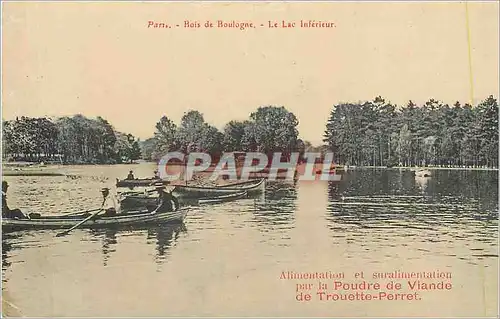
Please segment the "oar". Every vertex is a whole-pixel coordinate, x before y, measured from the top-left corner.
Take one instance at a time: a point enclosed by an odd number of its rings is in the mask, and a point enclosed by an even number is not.
[[[88,210],[84,211],[68,213],[66,213],[58,215],[56,216],[68,216],[82,214],[93,212],[99,210],[101,210],[101,208],[97,208],[97,209]],[[29,214],[26,216],[29,217]]]
[[[103,210],[104,205],[106,201],[107,194],[104,198],[103,202],[100,209],[91,215],[67,230],[57,234],[56,237],[60,237],[65,235],[67,234],[78,227],[94,217],[100,212]]]
[[[96,212],[91,215],[75,225],[69,229],[60,233],[57,234],[56,237],[60,237],[65,235],[67,234],[78,227],[86,222],[95,216],[104,209],[101,208]]]
[[[102,208],[98,208],[96,209],[88,210],[84,211],[69,213],[67,213],[59,215],[60,216],[67,216],[81,214],[93,212],[99,210],[103,209]]]

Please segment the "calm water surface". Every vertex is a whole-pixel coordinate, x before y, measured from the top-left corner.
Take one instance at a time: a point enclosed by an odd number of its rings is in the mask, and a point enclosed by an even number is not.
[[[66,237],[55,238],[56,231],[28,231],[3,234],[3,296],[25,316],[356,316],[493,316],[497,314],[498,284],[498,172],[447,170],[439,170],[429,179],[416,179],[409,171],[389,170],[359,170],[344,172],[342,182],[267,183],[264,196],[229,203],[196,207],[191,211],[183,224],[100,230],[76,230]],[[421,301],[322,302],[315,299],[308,303],[296,302],[295,297],[296,280],[280,280],[281,271],[325,271],[344,272],[350,281],[354,272],[397,271],[446,271],[452,273],[453,290],[423,293]],[[98,207],[101,199],[99,191],[102,186],[114,186],[115,177],[123,178],[131,168],[137,176],[150,176],[154,166],[149,164],[63,167],[70,177],[5,177],[10,185],[8,197],[9,205],[26,211],[52,214]]]

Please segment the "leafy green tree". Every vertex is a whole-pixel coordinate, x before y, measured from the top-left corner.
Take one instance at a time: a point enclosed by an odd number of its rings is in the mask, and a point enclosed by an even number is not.
[[[298,133],[297,127],[298,121],[294,114],[290,112],[284,107],[268,106],[258,108],[256,112],[251,113],[250,118],[251,124],[246,127],[244,136],[242,139],[248,148],[252,148],[256,147],[257,151],[268,153],[279,151],[289,153],[296,148]]]
[[[409,125],[405,123],[401,129],[399,133],[399,137],[397,147],[397,152],[399,159],[399,163],[400,163],[406,166],[409,165],[411,157],[410,156],[412,136],[408,126]]]
[[[476,136],[478,140],[479,148],[479,155],[481,159],[479,164],[488,166],[497,165],[498,161],[498,102],[493,96],[489,96],[487,99],[479,104],[476,109]]]
[[[155,126],[156,130],[154,134],[154,140],[150,142],[154,145],[154,149],[151,155],[151,159],[158,160],[167,153],[171,151],[177,150],[179,146],[179,141],[177,137],[177,127],[174,122],[164,115],[160,120]]]
[[[247,121],[243,122],[237,121],[231,121],[225,125],[223,135],[223,146],[225,151],[240,151],[244,143],[243,138],[245,134],[245,129],[250,123]]]
[[[157,140],[154,138],[149,138],[139,143],[139,146],[141,150],[141,157],[145,160],[149,161],[150,160],[154,160],[153,155],[154,152],[156,148]]]
[[[191,110],[186,112],[181,119],[181,123],[177,132],[177,136],[181,146],[181,149],[185,152],[201,149],[200,141],[203,139],[205,130],[206,130],[205,123],[203,116],[199,111]]]
[[[202,136],[198,142],[199,148],[201,151],[209,153],[213,155],[220,155],[223,151],[223,143],[224,135],[220,132],[213,126],[204,123],[202,127]]]
[[[392,105],[379,96],[370,102],[334,105],[326,125],[324,140],[335,154],[336,162],[353,165],[393,165],[398,162],[403,166],[424,165],[457,166],[479,166],[498,167],[498,104],[496,99],[491,96],[474,107],[467,105],[462,106],[457,102],[452,107],[432,98],[419,107],[411,101],[402,108]]]

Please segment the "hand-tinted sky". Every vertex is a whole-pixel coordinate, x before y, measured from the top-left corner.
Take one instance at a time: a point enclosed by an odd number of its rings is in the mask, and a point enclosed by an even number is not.
[[[203,113],[206,121],[220,128],[231,119],[245,119],[260,105],[283,105],[296,114],[300,122],[299,129],[302,138],[319,144],[332,105],[344,101],[370,100],[379,94],[394,103],[404,104],[410,99],[420,104],[432,97],[448,103],[456,101],[469,102],[471,97],[465,3],[451,3],[370,3],[138,3],[19,3],[3,3],[3,119],[11,119],[17,116],[59,116],[79,113],[92,117],[99,115],[109,120],[117,129],[146,139],[153,134],[155,124],[163,114],[178,123],[186,110],[197,109]],[[474,102],[491,95],[498,97],[499,42],[497,2],[468,4],[471,45]],[[148,20],[183,25],[185,19],[202,21],[219,19],[256,22],[259,27],[244,31],[233,29],[147,29]],[[337,26],[333,29],[262,29],[259,24],[269,21],[298,21],[302,19],[333,21]]]

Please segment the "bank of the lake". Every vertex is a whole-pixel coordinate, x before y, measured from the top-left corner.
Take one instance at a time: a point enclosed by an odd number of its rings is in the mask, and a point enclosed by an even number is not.
[[[351,170],[360,169],[380,169],[385,170],[383,169],[390,170],[422,170],[426,169],[433,170],[463,170],[468,171],[466,170],[475,171],[498,171],[500,168],[478,167],[450,167],[428,166],[396,166],[392,167],[382,166],[349,166],[345,165],[347,166],[342,166],[343,169]]]

